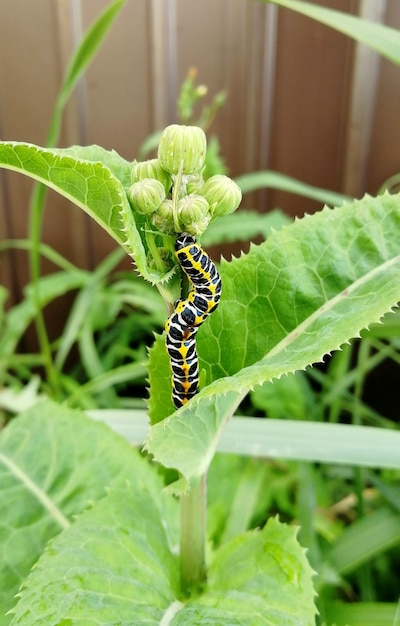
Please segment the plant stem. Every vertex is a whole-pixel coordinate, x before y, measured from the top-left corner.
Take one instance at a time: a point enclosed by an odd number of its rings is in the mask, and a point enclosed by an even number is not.
[[[183,172],[183,168],[184,164],[182,159],[178,173],[176,175],[172,191],[173,215],[174,225],[176,233],[180,232],[181,227],[180,226],[178,212],[178,202],[180,195],[182,182]]]
[[[365,378],[367,372],[366,365],[368,361],[370,350],[370,345],[368,339],[363,339],[359,345],[359,350],[357,360],[357,371],[358,375],[355,383],[354,394],[354,402],[352,424],[358,426],[362,426],[362,418],[360,409]],[[373,590],[371,568],[370,563],[367,562],[359,569],[357,577],[360,591],[360,596],[364,602],[371,602],[375,600],[375,596]],[[364,492],[366,484],[366,475],[365,468],[359,467],[354,467],[354,474],[355,491],[357,499],[357,515],[359,519],[366,515],[365,507]]]
[[[205,549],[206,523],[206,474],[203,474],[197,484],[193,486],[189,492],[181,497],[181,538],[180,545],[181,567],[181,582],[182,590],[188,595],[192,592],[199,592],[204,585],[206,580]]]
[[[34,321],[40,349],[44,359],[44,364],[49,384],[56,398],[59,394],[60,389],[58,377],[53,362],[50,344],[45,323],[40,297],[40,289],[39,285],[40,275],[40,255],[41,233],[46,192],[45,186],[37,182],[34,187],[31,199],[29,220],[30,258],[30,276],[32,285],[33,301],[35,308],[35,317]]]

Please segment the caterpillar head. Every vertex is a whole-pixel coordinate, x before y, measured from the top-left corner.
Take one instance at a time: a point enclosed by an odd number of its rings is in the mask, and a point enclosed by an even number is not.
[[[177,252],[182,249],[188,246],[190,246],[196,244],[196,240],[195,237],[187,233],[181,233],[178,237],[175,244],[175,251]]]

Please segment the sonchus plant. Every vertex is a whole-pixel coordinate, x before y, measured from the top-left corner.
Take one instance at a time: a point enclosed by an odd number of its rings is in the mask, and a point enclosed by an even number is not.
[[[400,195],[369,197],[298,219],[239,257],[221,261],[218,268],[200,245],[202,235],[213,219],[230,220],[242,197],[239,187],[225,175],[202,179],[207,140],[201,128],[172,125],[162,133],[157,159],[132,163],[97,146],[49,150],[25,143],[1,142],[0,166],[26,174],[59,192],[92,216],[133,258],[139,274],[158,288],[166,303],[166,334],[158,336],[150,351],[149,380],[150,433],[144,448],[159,465],[176,470],[180,478],[164,493],[160,474],[122,440],[82,415],[54,404],[39,404],[5,428],[1,442],[3,458],[11,458],[4,472],[11,485],[18,484],[21,498],[28,489],[32,509],[19,515],[42,519],[40,534],[32,540],[32,525],[20,523],[10,503],[2,509],[8,544],[3,570],[3,605],[12,612],[0,622],[15,625],[47,624],[186,624],[312,626],[315,622],[313,571],[296,537],[297,529],[270,518],[262,529],[251,529],[227,541],[206,556],[206,477],[221,433],[245,395],[256,386],[319,361],[391,310],[400,299]],[[59,452],[48,455],[49,462],[33,463],[39,445]],[[56,468],[72,455],[78,456],[80,467]],[[177,501],[170,492],[180,497],[180,517],[178,521]],[[20,554],[24,548],[30,556],[21,563]],[[13,597],[22,582],[18,601]],[[13,535],[13,525],[23,529]]]

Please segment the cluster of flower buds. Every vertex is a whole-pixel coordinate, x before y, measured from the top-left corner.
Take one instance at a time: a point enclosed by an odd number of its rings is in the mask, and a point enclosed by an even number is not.
[[[168,234],[184,232],[198,236],[204,232],[211,220],[231,213],[237,209],[241,200],[241,191],[234,181],[224,175],[216,175],[204,181],[202,175],[207,149],[206,136],[201,128],[194,126],[171,125],[164,130],[161,136],[158,149],[158,158],[133,164],[131,176],[132,185],[128,192],[128,198],[133,209],[138,213],[149,217],[154,226],[161,232]]]

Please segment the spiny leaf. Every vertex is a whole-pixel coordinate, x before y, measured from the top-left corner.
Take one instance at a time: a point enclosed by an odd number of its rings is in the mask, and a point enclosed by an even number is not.
[[[223,427],[242,397],[256,385],[322,360],[324,356],[359,334],[362,329],[377,321],[400,300],[400,194],[393,196],[385,195],[375,199],[368,197],[333,210],[326,208],[319,213],[304,218],[270,236],[264,244],[252,247],[249,253],[229,263],[225,261],[221,264],[223,294],[219,307],[198,332],[198,350],[201,367],[206,370],[206,379],[214,381],[172,417],[153,427],[145,446],[161,463],[177,468],[188,478],[200,475],[208,465]],[[184,457],[179,449],[189,447],[191,454]]]
[[[16,626],[75,624],[95,625],[104,624],[160,624],[165,610],[178,597],[179,569],[176,556],[171,553],[165,528],[168,521],[163,519],[157,499],[153,497],[144,477],[131,485],[111,490],[107,496],[79,518],[75,524],[51,543],[24,584],[11,625]],[[155,474],[148,465],[148,472]]]
[[[82,515],[75,524],[52,541],[24,584],[11,626],[52,625],[81,623],[90,626],[101,624],[136,626],[151,624],[169,624],[176,626],[196,626],[207,623],[233,626],[282,626],[313,625],[315,610],[312,580],[313,572],[296,538],[296,529],[279,523],[276,519],[270,519],[262,531],[253,531],[237,537],[218,550],[211,562],[207,587],[203,594],[185,601],[180,598],[178,562],[171,549],[165,529],[169,519],[163,518],[155,500],[144,482],[138,486],[111,489],[108,496]]]
[[[86,418],[83,414],[44,400],[10,422],[0,435],[0,508],[1,512],[0,529],[0,606],[3,610],[0,614],[0,625],[8,624],[9,618],[4,617],[4,612],[15,604],[14,596],[20,584],[42,552],[48,540],[70,525],[75,515],[85,509],[91,501],[103,497],[107,486],[130,480],[134,483],[143,480],[158,493],[160,489],[159,482],[154,488],[153,472],[146,478],[148,465],[126,441],[111,432],[109,428]]]
[[[81,208],[103,227],[126,251],[134,260],[138,270],[146,280],[155,283],[167,278],[148,266],[147,261],[142,216],[134,215],[127,198],[125,186],[129,184],[130,164],[113,151],[109,152],[97,146],[83,147],[73,147],[69,149],[44,149],[32,144],[15,142],[0,142],[0,166],[25,174],[53,189]]]
[[[194,626],[200,624],[216,624],[223,626],[313,626],[315,622],[314,592],[312,582],[313,571],[307,561],[304,549],[300,547],[296,539],[296,529],[281,524],[275,519],[270,519],[262,531],[248,532],[223,545],[217,552],[210,567],[207,591],[195,600],[191,601],[177,613],[172,623],[175,626]]]

